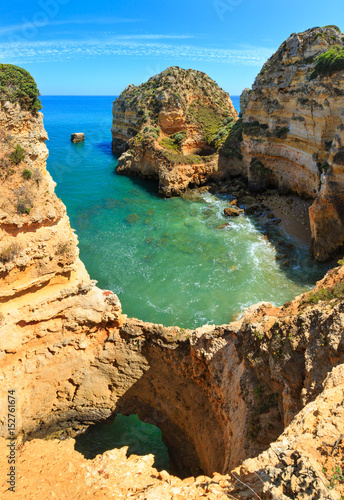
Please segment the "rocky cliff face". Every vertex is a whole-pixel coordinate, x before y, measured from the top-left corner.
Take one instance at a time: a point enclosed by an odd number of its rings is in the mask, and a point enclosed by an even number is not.
[[[114,154],[120,155],[117,173],[156,179],[159,185],[159,192],[164,196],[180,195],[186,188],[204,184],[212,173],[218,170],[218,159],[216,153],[227,128],[235,121],[237,114],[227,93],[220,89],[215,82],[202,72],[171,67],[138,87],[130,85],[113,104],[112,146]]]
[[[1,435],[7,434],[6,419],[7,390],[15,389],[18,397],[18,413],[17,429],[24,432],[39,428],[43,421],[47,424],[58,412],[62,411],[76,387],[68,380],[75,369],[75,357],[71,354],[78,351],[83,356],[89,346],[89,340],[96,330],[98,337],[104,335],[106,325],[109,330],[121,322],[119,299],[110,292],[105,294],[94,285],[78,257],[77,239],[70,226],[65,208],[54,192],[55,185],[46,169],[46,160],[48,153],[45,143],[47,136],[43,126],[43,114],[23,110],[19,105],[4,101],[0,108],[0,136],[1,144],[0,173],[1,177],[0,232],[0,321]],[[96,349],[96,341],[89,350]],[[78,362],[79,370],[85,370]]]
[[[344,330],[344,266],[333,269],[312,291],[279,308],[264,303],[250,308],[239,321],[224,326],[206,326],[193,331],[142,322],[122,316],[118,299],[112,292],[99,290],[90,279],[78,256],[77,242],[63,206],[54,193],[54,184],[45,167],[47,153],[42,116],[5,101],[0,104],[1,148],[0,291],[0,456],[7,457],[7,395],[9,390],[15,390],[18,478],[17,498],[84,498],[90,493],[96,498],[115,496],[142,498],[225,498],[229,495],[242,498],[287,498],[340,498],[342,483],[333,477],[332,468],[342,467]],[[86,461],[73,449],[74,441],[64,439],[69,433],[96,422],[113,419],[117,413],[135,414],[160,428],[174,467],[181,477],[193,475],[184,481],[152,468],[153,457],[125,457],[126,450],[108,452],[92,461]],[[2,498],[11,498],[7,490],[8,460],[0,460]],[[332,149],[333,160],[340,151],[339,135]],[[50,434],[62,439],[48,442],[40,439]],[[201,473],[215,476],[212,480]]]
[[[325,260],[341,247],[344,241],[343,215],[342,211],[343,199],[342,145],[343,127],[341,116],[343,109],[344,82],[343,77],[344,64],[337,63],[343,54],[343,36],[337,27],[313,28],[303,33],[291,35],[263,67],[249,93],[247,89],[242,97],[243,108],[241,128],[242,142],[237,152],[242,158],[241,167],[233,158],[229,149],[229,168],[248,177],[251,188],[258,189],[269,187],[277,188],[282,192],[294,192],[303,197],[314,199],[314,203],[310,210],[310,219],[313,238],[311,252],[317,260]],[[319,61],[320,54],[326,55]],[[226,142],[231,145],[230,137]]]

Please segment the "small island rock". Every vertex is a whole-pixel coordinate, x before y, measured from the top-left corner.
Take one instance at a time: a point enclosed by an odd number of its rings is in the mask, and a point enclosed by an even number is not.
[[[83,133],[74,133],[72,134],[71,135],[71,140],[73,143],[77,143],[82,142],[85,140],[85,134]]]

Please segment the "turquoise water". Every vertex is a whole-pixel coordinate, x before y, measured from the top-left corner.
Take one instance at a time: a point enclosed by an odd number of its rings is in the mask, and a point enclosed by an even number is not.
[[[161,432],[158,428],[152,425],[141,422],[136,415],[131,415],[127,417],[120,414],[116,416],[112,425],[101,424],[90,428],[84,435],[80,435],[76,437],[75,449],[84,455],[88,459],[93,459],[97,455],[102,453],[110,449],[119,448],[124,446],[128,446],[127,457],[133,454],[142,455],[153,454],[155,457],[154,467],[158,470],[169,470],[169,458],[167,449],[162,441]]]
[[[190,200],[178,198],[164,200],[155,195],[155,186],[148,182],[118,176],[114,173],[116,161],[111,152],[112,97],[53,97],[43,96],[42,100],[45,126],[49,135],[49,151],[48,168],[57,184],[56,193],[66,204],[72,227],[76,229],[80,244],[80,256],[92,278],[97,280],[100,287],[112,290],[119,295],[125,313],[146,321],[192,328],[206,323],[227,324],[243,308],[265,299],[279,305],[308,289],[323,275],[325,268],[309,261],[307,247],[300,246],[288,256],[292,261],[291,268],[285,268],[275,260],[276,250],[263,236],[262,232],[249,217],[242,216],[230,221],[231,227],[219,231],[218,226],[229,221],[223,215],[223,210],[228,204],[229,196],[216,196],[209,194]],[[74,132],[85,132],[86,142],[81,144],[71,144],[70,134]]]

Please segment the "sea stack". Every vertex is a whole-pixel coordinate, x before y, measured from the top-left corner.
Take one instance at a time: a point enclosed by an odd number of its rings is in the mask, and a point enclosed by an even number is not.
[[[85,139],[85,134],[83,133],[74,133],[72,134],[71,135],[71,141],[74,143],[79,143],[84,141]]]
[[[114,154],[120,156],[117,170],[119,174],[157,179],[159,192],[164,197],[180,195],[188,188],[199,186],[206,183],[210,175],[218,171],[218,149],[226,132],[236,121],[237,113],[228,94],[203,72],[171,67],[139,86],[129,85],[113,104],[112,147]]]

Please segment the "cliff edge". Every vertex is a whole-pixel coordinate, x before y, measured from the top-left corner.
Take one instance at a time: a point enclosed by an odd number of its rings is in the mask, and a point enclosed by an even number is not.
[[[309,212],[312,235],[311,254],[319,261],[325,261],[344,246],[344,213],[343,136],[344,54],[344,37],[335,25],[322,28],[314,28],[301,33],[291,35],[265,64],[257,77],[251,91],[245,89],[242,98],[242,121],[236,125],[236,134],[230,133],[221,152],[229,172],[238,173],[246,177],[252,190],[275,188],[283,193],[292,192],[302,197],[314,200]],[[238,155],[241,161],[238,165]]]

